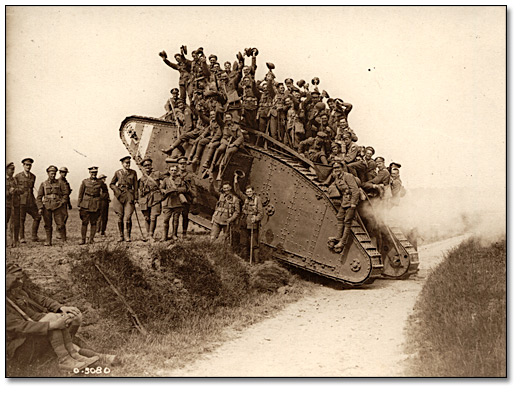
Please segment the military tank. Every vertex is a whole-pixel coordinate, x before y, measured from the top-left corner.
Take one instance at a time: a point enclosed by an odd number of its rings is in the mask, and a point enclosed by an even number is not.
[[[251,141],[235,154],[222,172],[222,180],[232,182],[236,173],[240,173],[239,185],[243,191],[247,184],[251,184],[261,199],[265,214],[261,224],[259,240],[262,245],[269,248],[274,259],[343,283],[349,286],[358,286],[371,283],[377,278],[385,277],[403,279],[418,271],[418,252],[399,227],[380,222],[378,226],[378,233],[369,233],[361,213],[365,211],[371,211],[370,201],[362,202],[354,219],[349,240],[341,253],[335,253],[328,245],[328,238],[336,233],[336,217],[338,201],[328,196],[327,187],[321,183],[332,168],[319,167],[290,148],[267,135],[258,131],[241,127],[244,134],[250,137]],[[174,123],[156,118],[129,115],[120,125],[120,138],[134,160],[139,163],[145,157],[153,158],[155,170],[167,171],[166,155],[161,150],[173,144],[178,131]],[[188,167],[192,171],[197,191],[197,214],[190,214],[190,220],[207,229],[211,229],[211,218],[217,201],[215,184],[202,176],[200,169]],[[209,151],[205,151],[200,162],[205,162]]]

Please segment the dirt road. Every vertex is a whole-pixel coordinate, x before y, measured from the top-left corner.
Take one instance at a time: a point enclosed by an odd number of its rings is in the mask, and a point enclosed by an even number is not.
[[[466,236],[462,236],[420,247],[419,254],[421,262],[418,276],[405,281],[377,280],[374,284],[363,289],[338,290],[322,286],[312,295],[289,306],[275,317],[255,325],[239,333],[231,333],[232,339],[208,355],[181,369],[167,370],[158,370],[158,376],[335,376],[406,376],[403,347],[406,338],[404,331],[408,315],[412,312],[416,299],[430,270],[441,261],[444,252],[459,244]]]

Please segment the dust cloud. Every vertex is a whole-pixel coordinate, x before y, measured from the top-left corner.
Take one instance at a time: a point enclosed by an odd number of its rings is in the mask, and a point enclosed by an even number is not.
[[[388,216],[392,223],[396,224],[407,231],[416,229],[419,237],[419,244],[432,242],[463,234],[470,234],[486,244],[501,240],[506,234],[506,196],[505,189],[468,189],[460,187],[458,188],[421,188],[408,190],[405,196],[401,198],[399,206],[393,207]]]

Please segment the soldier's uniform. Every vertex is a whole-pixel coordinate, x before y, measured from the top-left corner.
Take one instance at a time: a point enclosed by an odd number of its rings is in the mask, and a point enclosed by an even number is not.
[[[321,163],[327,165],[326,150],[326,139],[327,135],[322,132],[318,132],[317,137],[311,137],[299,143],[299,153],[303,154],[304,153],[307,158],[314,162]]]
[[[237,182],[234,182],[234,191],[243,202],[239,224],[242,235],[243,245],[250,253],[250,246],[252,242],[253,260],[255,262],[259,262],[259,235],[260,223],[264,214],[260,198],[255,194],[251,197],[249,197],[241,191]]]
[[[150,239],[154,239],[154,234],[157,222],[157,218],[161,213],[161,204],[163,196],[160,189],[160,175],[157,171],[150,174],[143,173],[145,174],[138,180],[138,185],[139,207],[145,219],[146,231]],[[144,159],[141,164],[142,166],[152,164],[152,159]]]
[[[240,83],[240,90],[242,94],[241,96],[242,110],[243,124],[247,127],[254,129],[257,129],[257,123],[256,118],[258,106],[259,99],[261,98],[261,94],[253,78],[249,77],[244,79]]]
[[[336,252],[341,252],[344,247],[347,243],[351,228],[353,219],[355,217],[356,207],[359,201],[359,187],[355,177],[349,173],[340,171],[339,176],[333,175],[335,186],[341,195],[342,199],[336,216],[338,231],[336,238],[329,238],[329,241],[336,241],[335,248]],[[338,163],[334,164],[334,168],[342,168],[341,164]]]
[[[215,119],[210,119],[208,125],[205,130],[196,141],[190,156],[189,160],[195,162],[193,163],[198,164],[201,160],[205,147],[210,144],[209,148],[210,154],[210,161],[215,150],[219,146],[222,135],[221,127],[216,117]],[[208,168],[208,163],[203,164],[203,168],[206,164]]]
[[[196,194],[195,182],[193,178],[193,174],[188,172],[184,166],[179,166],[179,175],[187,190],[184,194],[186,201],[187,202],[182,204],[182,209],[181,213],[182,217],[182,235],[184,238],[187,234],[189,222],[189,216],[191,205],[195,202]],[[189,164],[188,160],[184,157],[182,157],[177,160],[177,164]]]
[[[285,107],[284,101],[285,97],[284,93],[280,93],[279,91],[275,91],[272,97],[272,105],[269,112],[270,116],[269,133],[271,137],[283,142],[284,138],[285,124],[286,120]],[[281,84],[277,85],[280,86]]]
[[[26,214],[29,214],[33,218],[32,231],[32,241],[38,241],[38,237],[37,235],[38,229],[41,219],[33,192],[35,185],[36,177],[33,173],[23,171],[14,176],[21,190],[20,197],[20,242],[25,244],[25,224]],[[30,158],[22,159],[22,164],[26,162],[33,164],[34,160]]]
[[[272,105],[272,97],[269,92],[266,86],[263,91],[259,100],[258,108],[257,113],[257,119],[260,131],[267,134],[267,129],[269,117],[270,109]]]
[[[189,84],[191,76],[190,74],[191,66],[191,62],[188,60],[181,53],[181,61],[177,64],[171,62],[166,58],[163,59],[164,63],[170,67],[176,70],[180,73],[179,80],[180,99],[185,103],[186,101],[188,84]]]
[[[115,212],[118,218],[118,228],[121,241],[131,242],[132,218],[135,208],[135,202],[137,199],[138,182],[136,170],[122,168],[116,171],[110,183],[110,188],[113,190],[115,197],[113,204]],[[127,156],[120,159],[121,162],[128,161],[130,162],[131,156]],[[124,229],[126,229],[125,233],[126,237],[124,237]]]
[[[225,230],[225,236],[227,240],[229,236],[228,230],[239,215],[240,211],[240,206],[238,197],[232,194],[226,194],[223,192],[219,196],[214,213],[212,217],[211,240],[216,240],[221,232]]]
[[[68,191],[65,187],[64,183],[56,179],[51,180],[50,178],[43,182],[40,186],[37,197],[36,202],[38,209],[42,212],[46,234],[46,241],[45,245],[50,246],[52,244],[53,217],[56,224],[57,230],[62,235],[62,239],[66,240],[64,229],[65,210],[67,209],[66,203],[67,201]],[[58,170],[57,166],[51,166],[47,168],[48,174],[54,170],[55,174]]]
[[[68,220],[68,216],[69,216],[68,210],[72,209],[71,201],[70,200],[70,194],[72,193],[72,189],[70,186],[70,184],[62,173],[68,173],[68,169],[65,167],[63,167],[59,169],[59,171],[62,175],[58,180],[64,183],[64,185],[68,193],[66,202],[66,206],[64,210],[64,226],[63,233],[67,236],[66,224]],[[57,237],[59,239],[61,238],[61,234],[59,233]]]
[[[168,240],[169,226],[171,217],[173,220],[172,224],[173,228],[172,234],[174,239],[176,240],[179,223],[179,218],[183,210],[183,202],[185,199],[184,195],[188,190],[186,184],[181,178],[177,172],[174,178],[170,176],[164,179],[161,183],[160,188],[162,191],[165,198],[163,202],[164,220],[164,231],[163,240]]]
[[[211,165],[210,172],[212,173],[214,167],[218,164],[224,169],[228,163],[235,152],[236,153],[243,145],[244,141],[244,137],[241,128],[237,124],[231,123],[233,124],[226,124],[223,128],[223,136],[219,147],[216,151]],[[224,153],[224,157],[221,163],[219,162],[220,158]]]
[[[6,190],[6,230],[7,230],[9,222],[11,222],[13,247],[17,246],[19,241],[20,223],[20,192],[21,190],[16,180],[13,176],[6,176],[6,182],[5,186]],[[6,169],[11,168],[11,166],[14,171],[14,163],[9,163],[6,167]]]
[[[100,213],[99,218],[97,224],[97,231],[103,236],[105,236],[105,232],[107,227],[109,206],[110,202],[111,202],[109,193],[108,188],[103,179],[106,179],[107,176],[102,174],[102,175],[98,177],[101,181],[101,185],[100,208]]]
[[[97,178],[89,178],[83,180],[80,186],[78,198],[78,206],[80,210],[79,214],[82,222],[81,233],[81,239],[80,244],[86,244],[86,239],[88,226],[90,223],[90,232],[89,243],[93,244],[97,228],[97,223],[100,213],[100,204],[103,182]],[[97,174],[98,168],[96,167],[89,167],[89,173]]]

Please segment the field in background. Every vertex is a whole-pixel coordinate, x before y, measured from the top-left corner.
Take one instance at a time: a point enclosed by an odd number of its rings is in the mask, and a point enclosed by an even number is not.
[[[429,276],[415,306],[415,312],[410,318],[409,335],[411,343],[410,351],[415,354],[410,361],[411,369],[408,375],[431,377],[506,377],[506,371],[506,242],[505,238],[485,246],[477,238],[467,241],[447,254],[445,259]]]

